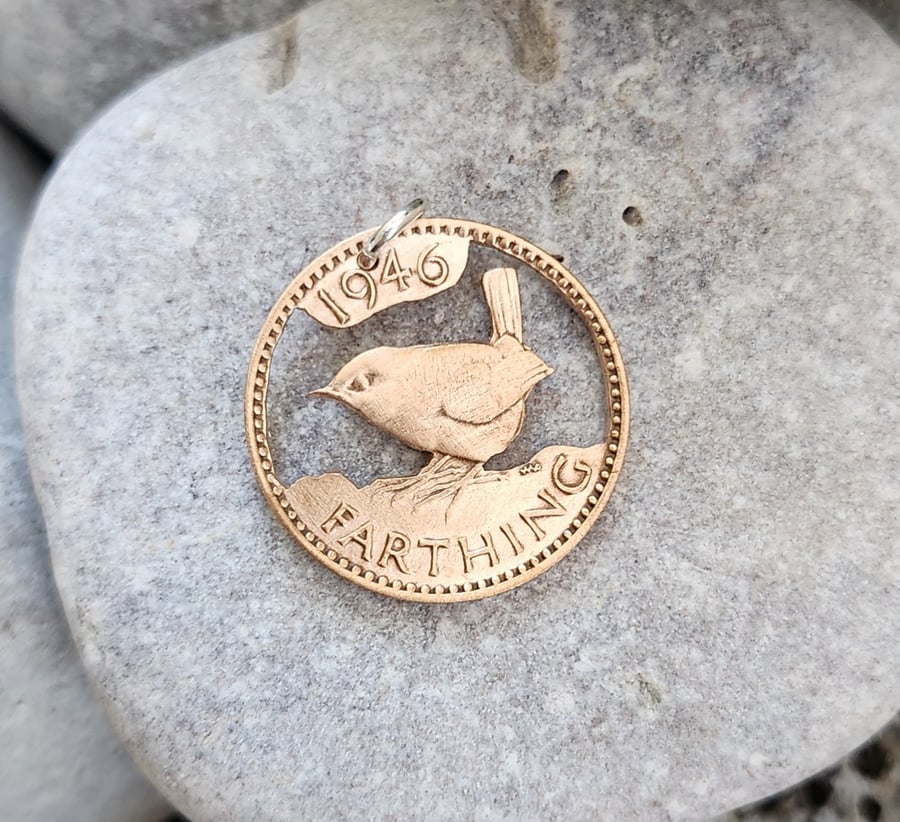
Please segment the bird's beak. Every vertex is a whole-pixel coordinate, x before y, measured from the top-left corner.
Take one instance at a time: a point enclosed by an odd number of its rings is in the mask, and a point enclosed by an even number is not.
[[[309,392],[308,396],[319,398],[327,398],[337,400],[341,400],[341,395],[330,385]]]

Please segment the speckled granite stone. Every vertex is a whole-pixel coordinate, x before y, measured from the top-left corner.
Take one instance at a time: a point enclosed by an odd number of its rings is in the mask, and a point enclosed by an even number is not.
[[[194,55],[206,47],[232,37],[278,23],[304,5],[305,0],[154,0],[43,0],[39,5],[32,0],[5,0],[0,6],[0,106],[53,151],[63,149],[73,136],[99,109],[138,80],[174,61]]]
[[[693,819],[767,795],[838,759],[888,719],[897,704],[900,368],[897,266],[900,217],[896,47],[868,16],[849,4],[673,2],[520,4],[390,2],[374,7],[360,1],[308,7],[298,19],[296,43],[272,57],[283,33],[246,38],[163,75],[109,111],[61,164],[41,206],[23,260],[17,332],[19,375],[37,488],[46,512],[56,572],[91,670],[141,760],[195,822],[256,819]],[[446,609],[395,602],[348,585],[300,550],[269,513],[250,472],[242,425],[243,380],[253,340],[272,301],[299,267],[338,240],[373,223],[417,192],[430,196],[434,211],[501,224],[558,250],[606,308],[630,369],[635,414],[627,468],[602,520],[571,555],[536,581],[500,597]],[[272,408],[282,419],[277,458],[285,473],[336,466],[360,478],[414,463],[415,457],[338,406],[305,399],[312,382],[375,341],[455,339],[487,332],[482,300],[466,300],[467,277],[447,294],[341,335],[292,319]],[[592,401],[577,378],[591,352],[537,284],[522,276],[527,329],[556,374],[535,389],[520,447],[532,451],[545,436],[583,437]],[[291,357],[307,340],[316,356]]]
[[[44,162],[0,123],[0,752],[0,818],[13,822],[154,822],[166,816],[166,804],[142,777],[127,756],[94,697],[75,650],[52,581],[48,549],[39,507],[34,497],[26,463],[12,376],[12,317],[11,302],[14,262],[31,204],[45,168]]]

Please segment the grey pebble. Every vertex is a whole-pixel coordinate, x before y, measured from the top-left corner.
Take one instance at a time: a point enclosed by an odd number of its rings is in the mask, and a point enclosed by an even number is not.
[[[13,278],[18,248],[46,166],[44,159],[0,123],[0,753],[0,819],[19,822],[156,822],[166,816],[168,805],[138,771],[121,745],[93,692],[82,667],[53,582],[44,524],[28,471],[13,380],[12,329]]]
[[[307,0],[153,0],[42,0],[38,5],[31,0],[5,0],[0,6],[0,107],[52,151],[61,151],[95,114],[137,82],[179,60],[191,57],[215,44],[283,21],[302,7]]]
[[[163,74],[110,110],[65,158],[44,196],[22,262],[17,332],[19,377],[36,487],[47,517],[57,579],[93,676],[140,761],[195,822],[256,819],[693,819],[765,796],[836,760],[887,720],[896,706],[900,503],[900,306],[898,302],[900,66],[893,41],[855,6],[802,0],[501,4],[356,1],[310,5],[290,28],[246,38]],[[252,344],[270,304],[299,269],[340,239],[379,221],[420,192],[438,213],[495,223],[559,251],[607,312],[630,370],[634,436],[619,486],[599,523],[569,556],[534,582],[496,598],[444,609],[390,601],[341,581],[295,545],[267,509],[249,468],[243,429],[243,382]],[[388,339],[397,344],[484,337],[488,323],[474,276],[454,290],[341,334],[292,318],[276,358],[272,403],[277,468],[286,479],[336,468],[359,480],[416,466],[420,458],[341,409],[305,397],[353,353]],[[527,335],[557,372],[534,391],[516,459],[552,436],[576,443],[601,424],[586,338],[548,290],[522,276]]]

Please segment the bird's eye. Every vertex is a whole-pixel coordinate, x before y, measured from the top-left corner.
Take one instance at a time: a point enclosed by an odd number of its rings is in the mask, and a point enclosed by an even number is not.
[[[356,375],[353,379],[347,386],[350,391],[359,392],[366,390],[373,384],[377,376],[375,372],[367,371]]]

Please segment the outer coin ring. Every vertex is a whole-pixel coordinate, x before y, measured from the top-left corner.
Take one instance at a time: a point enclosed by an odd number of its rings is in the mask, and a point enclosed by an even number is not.
[[[404,581],[386,573],[376,576],[321,541],[308,527],[302,512],[295,510],[284,493],[285,487],[275,473],[268,436],[266,407],[270,369],[274,351],[289,319],[311,286],[335,267],[335,263],[357,256],[374,230],[363,231],[325,252],[299,273],[280,296],[268,316],[254,346],[245,389],[245,423],[253,469],[265,497],[287,530],[306,550],[335,573],[371,591],[406,600],[436,603],[474,600],[505,591],[529,581],[563,558],[589,530],[610,498],[622,466],[628,441],[630,405],[626,374],[616,338],[600,308],[581,283],[553,256],[526,240],[494,226],[465,220],[425,217],[408,226],[400,235],[426,234],[468,237],[472,243],[499,251],[528,266],[552,284],[588,327],[599,359],[607,393],[608,421],[600,479],[586,505],[551,546],[525,562],[525,566],[459,586],[429,586]]]

